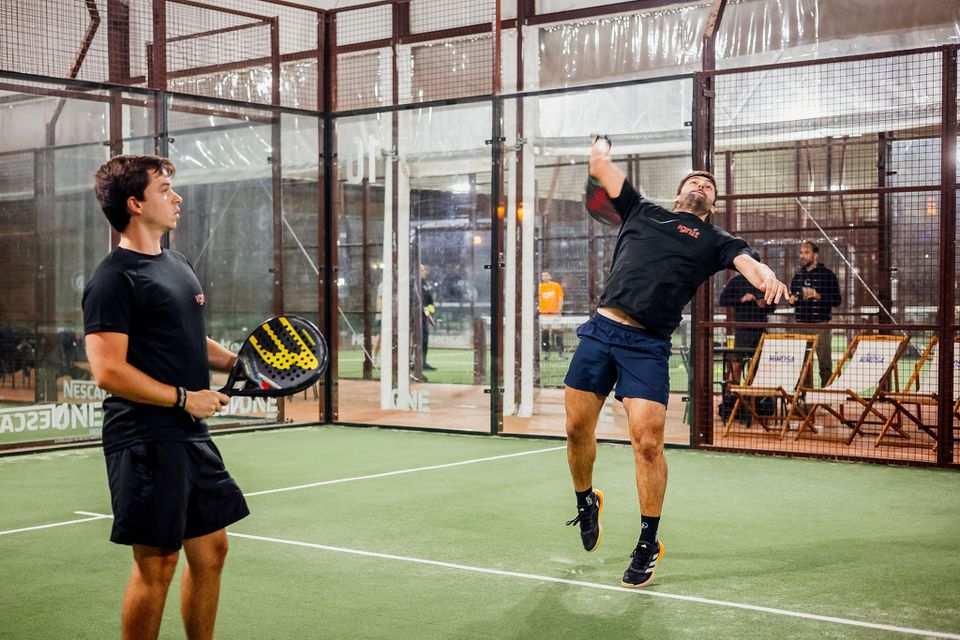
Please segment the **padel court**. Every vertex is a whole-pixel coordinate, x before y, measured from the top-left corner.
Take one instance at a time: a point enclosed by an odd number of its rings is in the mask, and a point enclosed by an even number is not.
[[[206,336],[234,354],[270,318],[298,316],[317,328],[330,360],[296,361],[320,377],[294,380],[263,370],[208,423],[228,469],[244,492],[252,515],[228,527],[230,538],[215,631],[223,639],[960,638],[960,278],[957,147],[960,142],[960,17],[956,1],[842,0],[32,0],[0,0],[0,640],[117,638],[131,549],[109,542],[112,512],[103,451],[104,399],[86,343],[82,298],[96,267],[119,242],[94,193],[94,173],[118,155],[157,155],[172,161],[181,211],[160,245],[183,255],[196,277]],[[650,309],[686,300],[671,334],[664,436],[669,477],[658,536],[667,548],[649,588],[620,587],[641,527],[627,412],[611,395],[599,412],[594,486],[604,492],[602,544],[591,554],[582,550],[566,449],[565,377],[586,324],[613,278],[623,228],[590,204],[589,167],[594,137],[607,136],[612,162],[649,202],[674,212],[688,171],[710,171],[716,196],[706,221],[742,239],[790,290],[784,301],[763,304],[728,265],[688,296],[665,285],[650,295]],[[183,555],[159,626],[161,639],[185,637],[178,604]],[[302,345],[287,343],[279,369],[286,371]],[[186,410],[187,388],[176,379],[177,407]],[[227,385],[227,373],[217,372],[210,388]]]

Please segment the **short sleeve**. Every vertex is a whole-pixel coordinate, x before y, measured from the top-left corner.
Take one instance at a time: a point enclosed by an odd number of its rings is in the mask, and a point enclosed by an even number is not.
[[[625,179],[622,186],[620,193],[616,198],[611,198],[611,202],[624,221],[634,212],[639,208],[643,200],[630,181]]]
[[[112,332],[129,334],[134,301],[133,284],[128,274],[114,270],[98,269],[87,284],[84,291],[82,302],[85,334],[101,332]]]
[[[717,233],[716,238],[716,246],[719,265],[717,267],[718,271],[724,268],[731,269],[736,269],[733,262],[736,257],[744,254],[748,255],[758,261],[762,260],[760,256],[744,239],[732,235],[721,229],[716,228]]]

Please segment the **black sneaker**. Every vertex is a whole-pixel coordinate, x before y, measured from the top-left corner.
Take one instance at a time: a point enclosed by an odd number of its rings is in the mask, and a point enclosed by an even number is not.
[[[578,507],[578,515],[573,519],[565,523],[568,525],[579,524],[583,547],[588,552],[594,551],[599,545],[602,539],[602,527],[599,522],[603,504],[603,495],[601,491],[595,489],[592,495],[587,497],[587,505]]]
[[[424,363],[421,368],[425,371],[434,371],[437,369],[436,368],[428,364]]]
[[[622,579],[622,586],[630,588],[641,588],[649,584],[653,580],[655,564],[663,555],[664,548],[661,542],[652,543],[644,541],[639,541],[637,546],[631,554],[632,560]]]

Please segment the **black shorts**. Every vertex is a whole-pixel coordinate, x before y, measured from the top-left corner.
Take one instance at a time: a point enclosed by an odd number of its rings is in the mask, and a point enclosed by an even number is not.
[[[564,384],[574,389],[592,392],[605,398],[615,387],[615,398],[621,402],[624,398],[637,398],[655,401],[667,407],[669,396],[669,359],[671,352],[671,343],[650,334],[643,329],[620,323],[595,313],[588,321],[577,329],[580,342],[575,352],[564,380]]]
[[[241,490],[225,468],[219,451],[212,441],[196,442],[164,442],[136,444],[107,454],[106,460],[114,520],[110,540],[120,544],[137,544],[176,550],[181,548],[183,540],[213,533],[245,517],[249,511]]]

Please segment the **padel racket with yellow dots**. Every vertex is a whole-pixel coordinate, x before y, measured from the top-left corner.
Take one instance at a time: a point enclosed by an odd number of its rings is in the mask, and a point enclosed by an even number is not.
[[[277,397],[291,395],[309,388],[317,382],[326,370],[328,359],[327,345],[319,329],[310,321],[298,316],[286,315],[273,318],[256,327],[241,346],[237,360],[229,376],[227,384],[219,391],[229,396]]]

